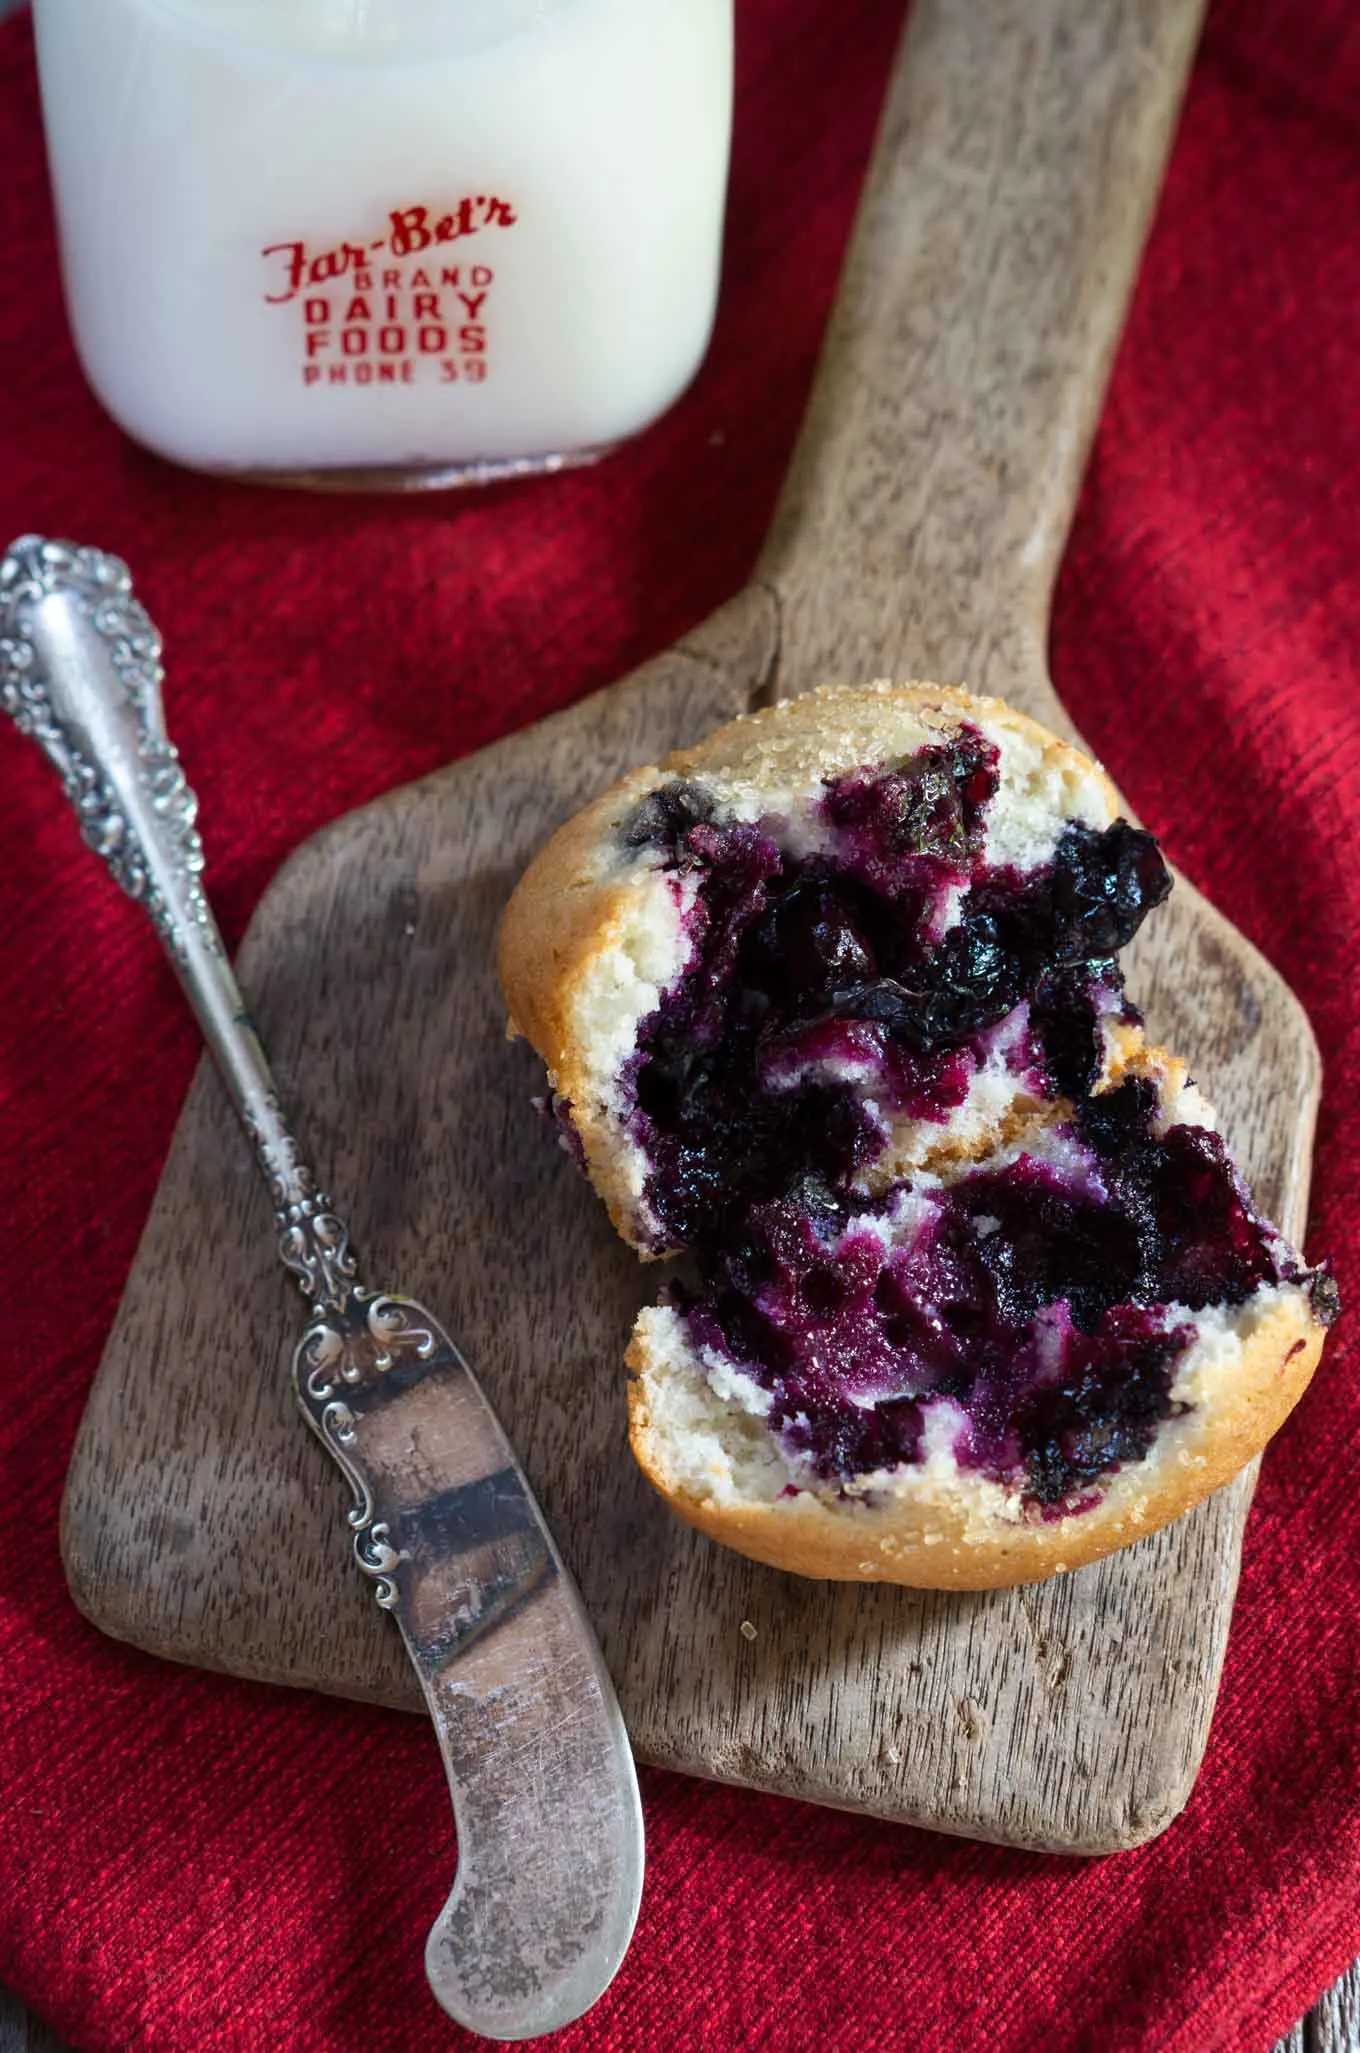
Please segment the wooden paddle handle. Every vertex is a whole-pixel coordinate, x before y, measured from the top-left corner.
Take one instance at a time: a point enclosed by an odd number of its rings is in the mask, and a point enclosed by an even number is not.
[[[789,696],[821,681],[913,676],[995,690],[1055,725],[1067,725],[1047,680],[1044,658],[1052,587],[1165,162],[1203,11],[1203,0],[913,0],[807,418],[756,579],[774,591],[781,619],[774,696]]]

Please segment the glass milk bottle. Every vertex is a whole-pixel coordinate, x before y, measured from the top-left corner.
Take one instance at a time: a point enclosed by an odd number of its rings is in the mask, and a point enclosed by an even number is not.
[[[716,301],[731,114],[732,0],[34,0],[39,63],[70,317],[87,377],[109,412],[136,440],[188,467],[293,482],[397,489],[483,480],[583,461],[644,428],[683,391],[706,350]]]

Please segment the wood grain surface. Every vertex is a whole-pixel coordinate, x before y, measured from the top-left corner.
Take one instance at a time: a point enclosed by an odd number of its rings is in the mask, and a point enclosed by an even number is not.
[[[551,828],[613,777],[749,705],[829,677],[924,676],[988,688],[1064,728],[1043,664],[1050,591],[1192,52],[1201,0],[916,0],[804,434],[757,578],[702,630],[612,691],[339,823],[295,854],[264,900],[242,951],[241,974],[318,1168],[350,1217],[369,1281],[421,1296],[447,1318],[505,1420],[596,1620],[639,1756],[684,1770],[1008,1843],[1094,1854],[1138,1843],[1166,1825],[1185,1801],[1202,1757],[1231,1615],[1250,1474],[1169,1530],[1094,1567],[1031,1589],[963,1596],[803,1583],[722,1552],[670,1516],[626,1456],[621,1356],[636,1305],[655,1289],[528,1108],[541,1080],[525,1048],[505,1043],[491,960],[495,923],[519,869]],[[348,1564],[342,1487],[292,1413],[286,1371],[300,1313],[274,1261],[267,1200],[213,1077],[197,1076],[79,1438],[64,1506],[64,1554],[76,1601],[104,1629],[175,1660],[415,1708],[401,1649]],[[1129,979],[1153,1026],[1191,1059],[1266,1207],[1301,1234],[1319,1071],[1303,1013],[1266,964],[1183,883],[1135,950]]]

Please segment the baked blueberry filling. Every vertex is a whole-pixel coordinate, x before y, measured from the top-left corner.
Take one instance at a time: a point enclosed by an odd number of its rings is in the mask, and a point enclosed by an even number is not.
[[[1106,1018],[1133,1020],[1115,958],[1171,884],[1152,837],[1121,820],[1103,831],[1069,823],[1045,864],[1022,871],[985,860],[985,814],[998,789],[997,750],[968,728],[889,771],[846,776],[825,785],[809,832],[723,818],[710,792],[678,780],[652,791],[623,826],[621,841],[685,884],[688,967],[641,1027],[623,1083],[629,1130],[647,1165],[644,1202],[657,1252],[688,1251],[693,1273],[672,1294],[692,1346],[710,1370],[751,1378],[792,1467],[832,1487],[927,1458],[944,1443],[960,1465],[1020,1491],[1035,1516],[1056,1516],[1095,1501],[1094,1483],[1143,1454],[1173,1409],[1177,1366],[1193,1336],[1190,1312],[1242,1304],[1259,1286],[1301,1276],[1286,1247],[1255,1210],[1217,1135],[1200,1126],[1161,1127],[1156,1086],[1135,1076],[1101,1092]],[[944,1124],[982,1070],[996,1066],[1059,1114],[1028,1148],[940,1176],[919,1172],[868,1198],[861,1175],[887,1147],[894,1118]]]
[[[998,786],[996,749],[968,727],[949,743],[927,748],[896,770],[846,775],[824,787],[812,852],[798,853],[758,824],[720,820],[709,793],[679,780],[647,795],[621,830],[625,847],[650,850],[676,878],[699,877],[689,920],[692,962],[642,1027],[625,1081],[633,1136],[649,1164],[645,1200],[656,1249],[699,1248],[728,1241],[752,1207],[774,1200],[806,1170],[841,1191],[884,1150],[893,1118],[942,1123],[963,1102],[978,1071],[999,1061],[1046,1096],[1084,1094],[1101,1070],[1101,1018],[1131,1012],[1113,957],[1171,885],[1153,838],[1121,821],[1101,832],[1074,823],[1064,831],[1051,861],[1025,875],[984,862],[984,817]]]
[[[1132,1077],[999,1167],[966,1169],[949,1181],[924,1176],[868,1207],[808,1183],[754,1212],[738,1241],[700,1261],[698,1281],[677,1286],[674,1295],[692,1344],[706,1362],[735,1366],[769,1393],[768,1422],[787,1450],[823,1481],[837,1483],[920,1459],[932,1403],[949,1399],[948,1437],[958,1463],[1020,1490],[1032,1506],[1070,1508],[1110,1468],[1141,1457],[1172,1410],[1177,1361],[1194,1335],[1183,1315],[1211,1306],[1238,1306],[1260,1286],[1300,1275],[1272,1228],[1257,1215],[1216,1133],[1185,1125],[1158,1132],[1156,1090]]]

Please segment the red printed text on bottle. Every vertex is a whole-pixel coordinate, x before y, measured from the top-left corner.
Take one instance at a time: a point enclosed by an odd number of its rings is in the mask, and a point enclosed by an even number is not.
[[[315,248],[300,240],[274,243],[262,250],[267,272],[266,304],[291,308],[299,325],[300,375],[304,387],[410,385],[430,380],[476,384],[487,379],[491,355],[489,315],[496,275],[491,263],[466,261],[453,247],[489,229],[509,229],[517,223],[514,207],[496,196],[467,196],[450,208],[411,206],[390,210],[381,236]]]

